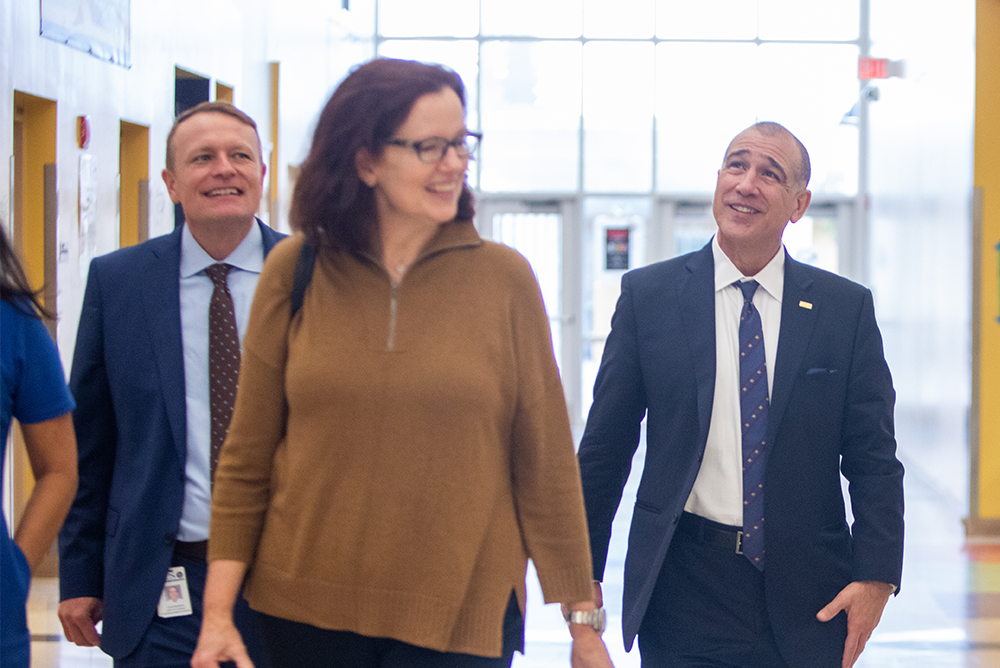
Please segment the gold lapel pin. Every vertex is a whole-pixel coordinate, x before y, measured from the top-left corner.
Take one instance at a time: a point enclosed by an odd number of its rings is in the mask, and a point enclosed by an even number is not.
[[[812,303],[804,301],[800,301],[799,303],[799,307],[811,310],[813,307]]]

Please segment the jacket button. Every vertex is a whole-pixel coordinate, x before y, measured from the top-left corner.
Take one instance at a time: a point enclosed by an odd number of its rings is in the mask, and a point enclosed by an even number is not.
[[[172,546],[175,541],[175,534],[169,533],[164,535],[164,544],[167,546]]]

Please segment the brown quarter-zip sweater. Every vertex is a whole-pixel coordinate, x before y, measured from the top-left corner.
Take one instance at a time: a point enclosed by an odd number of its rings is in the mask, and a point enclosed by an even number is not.
[[[564,398],[539,289],[528,263],[512,249],[480,239],[471,222],[444,223],[399,284],[373,259],[345,254],[320,255],[300,312],[289,322],[289,298],[302,239],[297,236],[279,244],[268,257],[257,288],[245,340],[236,409],[218,469],[213,498],[210,559],[234,559],[251,564],[244,592],[252,607],[268,614],[327,628],[391,638],[441,651],[500,656],[503,614],[512,589],[524,610],[526,560],[533,559],[547,602],[590,600],[592,570],[579,476]]]

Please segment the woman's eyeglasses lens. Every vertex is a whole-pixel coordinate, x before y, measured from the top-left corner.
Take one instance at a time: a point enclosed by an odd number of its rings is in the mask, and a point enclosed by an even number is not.
[[[454,147],[459,159],[474,159],[475,154],[479,141],[478,137],[470,134],[460,139],[449,141],[443,138],[435,137],[420,141],[412,144],[420,160],[425,163],[435,163],[443,160],[449,147]]]

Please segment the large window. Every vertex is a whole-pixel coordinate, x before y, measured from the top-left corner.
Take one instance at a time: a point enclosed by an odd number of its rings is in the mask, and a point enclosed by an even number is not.
[[[481,161],[469,178],[483,193],[671,194],[710,193],[725,144],[736,132],[758,120],[773,120],[788,126],[810,149],[816,169],[811,186],[815,195],[852,196],[857,192],[858,127],[841,122],[858,98],[857,68],[859,15],[857,0],[815,0],[805,12],[799,0],[485,0],[378,0],[379,54],[439,62],[456,69],[469,87],[469,125],[485,132]]]
[[[482,130],[488,139],[481,147],[482,190],[492,192],[576,191],[579,181],[582,45],[574,41],[490,41],[483,42],[480,81],[482,93]]]

